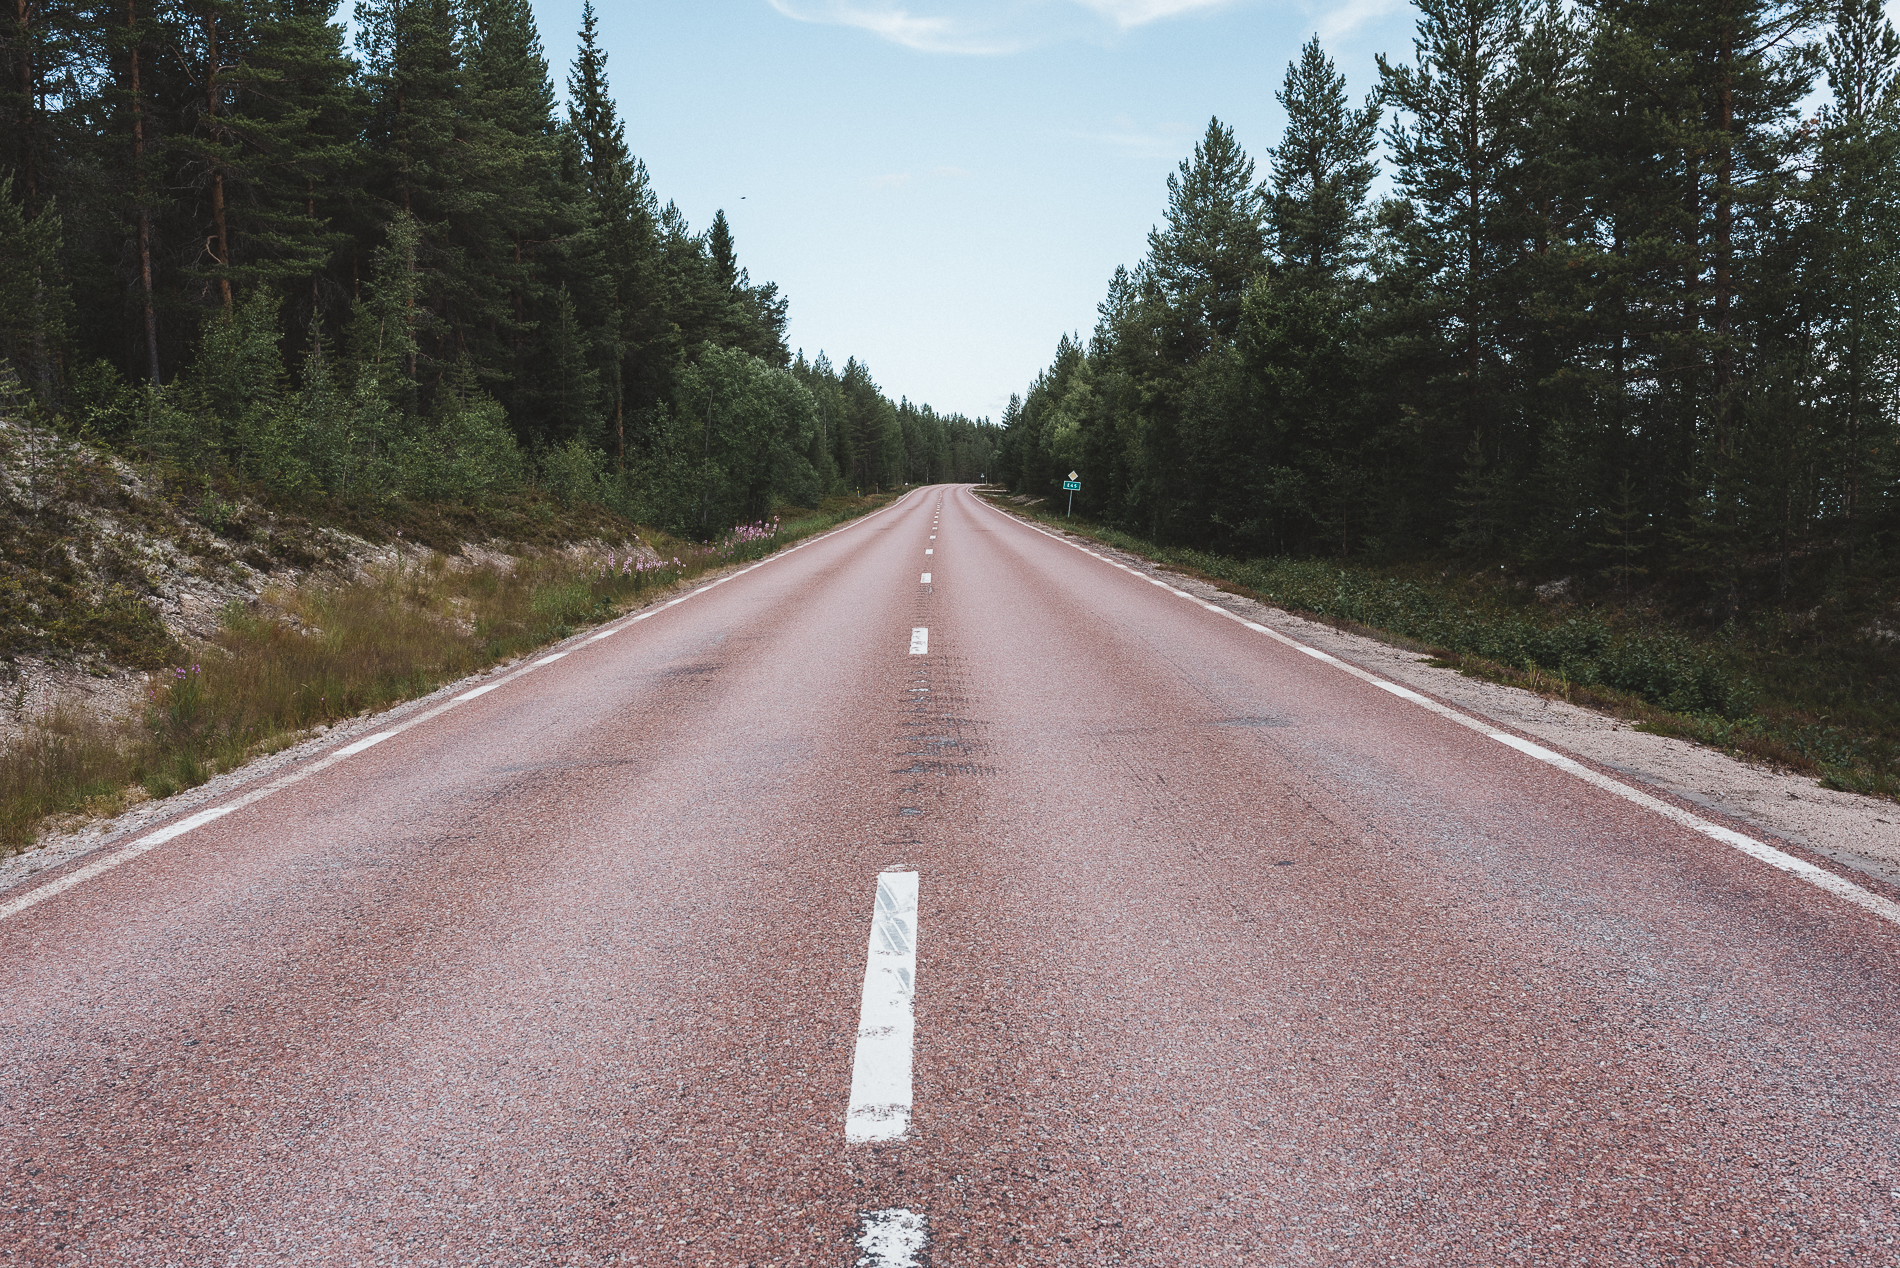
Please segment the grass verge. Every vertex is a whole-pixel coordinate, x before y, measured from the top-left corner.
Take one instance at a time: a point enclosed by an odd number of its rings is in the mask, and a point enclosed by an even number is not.
[[[1810,773],[1829,788],[1900,800],[1900,714],[1890,697],[1894,652],[1873,638],[1794,641],[1785,613],[1762,613],[1751,623],[1700,636],[1653,611],[1545,606],[1515,587],[1473,579],[1454,580],[1443,560],[1382,567],[1322,560],[1238,559],[1196,550],[1160,547],[1111,527],[998,500],[1013,513],[1128,551],[1260,602],[1430,653],[1443,666],[1629,719],[1646,731],[1687,738],[1730,753]]]
[[[233,604],[211,642],[147,677],[144,700],[132,719],[114,720],[64,708],[32,721],[0,755],[0,855],[30,846],[52,819],[83,820],[111,816],[140,799],[165,797],[300,740],[316,727],[392,706],[567,636],[720,568],[763,556],[890,502],[886,496],[832,500],[814,509],[787,508],[771,521],[736,528],[715,543],[695,544],[643,533],[662,558],[650,566],[620,551],[586,559],[553,552],[517,557],[507,566],[458,567],[437,551],[376,572],[364,583],[304,587],[270,594],[256,610]]]

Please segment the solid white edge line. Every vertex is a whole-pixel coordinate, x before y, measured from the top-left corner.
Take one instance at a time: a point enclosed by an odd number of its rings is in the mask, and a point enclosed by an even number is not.
[[[563,651],[531,663],[500,679],[454,697],[387,730],[328,753],[223,805],[192,814],[6,902],[0,902],[0,921],[24,911],[198,827],[254,803],[381,742],[441,715],[457,704],[485,694],[569,653]],[[836,528],[804,540],[761,561],[752,568],[719,580],[727,580],[803,547],[847,531],[898,506],[911,495],[907,492],[891,504]],[[589,641],[594,641],[685,600],[708,586],[659,607],[651,607]]]
[[[85,865],[0,906],[0,921],[74,887],[81,883],[234,810],[236,806],[223,806],[199,812],[138,839],[112,854]]]
[[[889,870],[878,875],[874,917],[867,947],[867,960],[845,1127],[846,1142],[854,1144],[901,1139],[908,1132],[913,1102],[912,1073],[916,955],[918,932],[918,872]]]
[[[386,740],[396,733],[393,731],[384,731],[358,740],[336,751],[336,755],[339,759],[352,756]]]
[[[1403,699],[1617,796],[1794,876],[1894,924],[1900,926],[1900,903],[1872,892],[1840,876],[1731,829],[1720,826],[1532,742],[1495,730],[1493,724],[1470,716],[1221,607],[1208,604],[1140,572],[1115,564],[1215,613]],[[1104,562],[1115,562],[1003,511],[978,498],[977,503],[1019,525]]]

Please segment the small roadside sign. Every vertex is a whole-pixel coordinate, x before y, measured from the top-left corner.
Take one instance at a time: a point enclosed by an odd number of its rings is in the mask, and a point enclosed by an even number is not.
[[[1081,488],[1078,472],[1072,470],[1063,485],[1064,489],[1069,493],[1067,514],[1072,516],[1073,506],[1073,493]]]
[[[1078,491],[1081,486],[1079,481],[1064,481],[1064,486],[1065,490],[1074,491]]]

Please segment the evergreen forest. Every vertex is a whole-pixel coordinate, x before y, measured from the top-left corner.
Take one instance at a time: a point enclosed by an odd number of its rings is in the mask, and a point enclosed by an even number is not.
[[[1892,576],[1900,534],[1895,371],[1900,368],[1900,91],[1900,42],[1877,1],[1420,0],[1411,57],[1377,60],[1373,92],[1357,101],[1316,37],[1287,67],[1277,94],[1288,122],[1259,167],[1218,119],[1168,180],[1166,219],[1149,233],[1146,258],[1114,273],[1092,334],[1062,339],[1051,363],[1008,408],[1000,467],[1016,490],[1060,499],[1063,478],[1081,472],[1075,512],[1165,546],[1255,557],[1314,556],[1388,567],[1428,558],[1565,578],[1607,603],[1649,594],[1715,629],[1839,577]]]
[[[743,268],[724,212],[698,233],[654,190],[617,111],[590,4],[560,99],[527,0],[361,0],[347,31],[332,0],[15,0],[0,17],[0,403],[194,480],[231,481],[281,499],[332,499],[369,506],[393,498],[466,500],[532,487],[703,539],[832,494],[975,476],[987,467],[996,427],[886,397],[861,361],[793,356],[786,345],[787,297]]]

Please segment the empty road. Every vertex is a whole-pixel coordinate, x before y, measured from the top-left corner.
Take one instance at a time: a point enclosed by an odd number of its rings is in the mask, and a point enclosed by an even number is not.
[[[1540,757],[1005,516],[960,487],[935,487],[677,602],[569,641],[561,655],[294,778],[60,890],[78,863],[0,898],[0,1263],[115,1265],[1900,1264],[1900,928],[1877,896],[1787,868]]]

